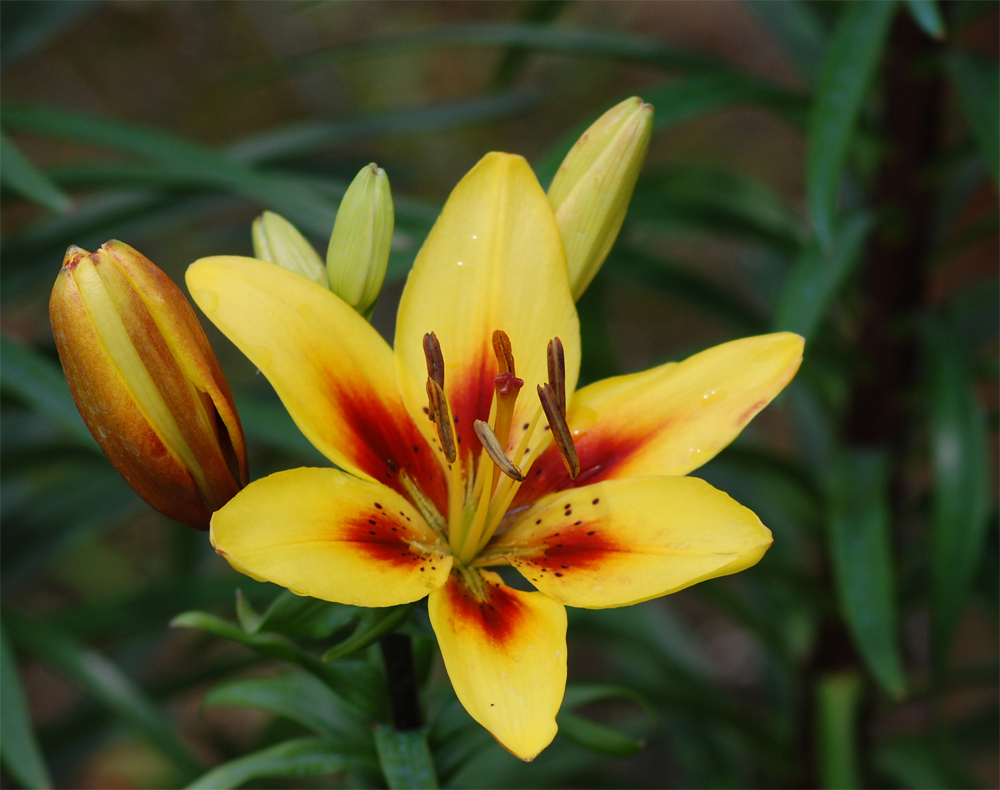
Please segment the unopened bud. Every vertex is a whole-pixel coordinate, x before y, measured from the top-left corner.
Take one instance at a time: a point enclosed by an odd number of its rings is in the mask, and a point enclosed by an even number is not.
[[[147,503],[173,519],[198,529],[208,529],[212,512],[219,509],[248,482],[247,457],[241,425],[226,381],[194,312],[177,286],[156,266],[130,246],[112,240],[92,254],[75,246],[68,249],[50,299],[50,316],[57,349],[75,402],[91,433],[120,474]]]
[[[619,232],[647,151],[652,131],[653,107],[636,96],[622,102],[608,111],[589,127],[566,156],[551,184],[548,194],[562,237],[574,299],[579,299],[605,260]]]
[[[362,169],[351,184],[344,196],[339,208],[327,253],[327,274],[330,289],[363,315],[369,316],[379,295],[386,272],[394,225],[394,211],[389,182],[385,172],[373,163]]]
[[[252,235],[255,258],[282,266],[326,287],[327,283],[323,261],[313,247],[291,223],[283,217],[270,211],[266,211],[253,222]]]

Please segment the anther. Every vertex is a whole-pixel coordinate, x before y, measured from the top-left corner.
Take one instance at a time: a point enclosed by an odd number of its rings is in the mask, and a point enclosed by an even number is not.
[[[548,375],[550,385],[554,393],[559,409],[564,416],[566,412],[565,363],[564,349],[560,339],[557,337],[549,342],[547,349]]]
[[[436,382],[438,386],[442,389],[444,388],[444,363],[443,356],[439,342],[435,334],[432,332],[424,335],[423,341],[423,345],[429,378]]]
[[[517,466],[512,463],[505,453],[496,435],[487,423],[481,420],[476,420],[474,424],[475,432],[487,453],[498,469],[517,482],[523,482],[525,478]]]
[[[445,456],[449,463],[453,463],[456,459],[456,445],[454,431],[446,396],[442,388],[433,378],[429,377],[426,386],[430,409],[429,415],[436,424],[439,439]]]
[[[542,407],[550,426],[553,439],[562,457],[567,470],[571,478],[575,479],[580,470],[579,459],[571,433],[566,420],[565,412],[559,408],[557,397],[552,388],[549,384],[541,384],[537,388]]]
[[[492,337],[492,342],[495,355],[497,359],[500,373],[509,373],[516,376],[515,366],[511,343],[508,335],[503,330],[494,330]]]

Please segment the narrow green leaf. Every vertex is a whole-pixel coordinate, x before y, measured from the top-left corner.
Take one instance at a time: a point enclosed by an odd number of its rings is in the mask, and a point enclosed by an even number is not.
[[[173,728],[156,706],[131,679],[104,655],[86,647],[64,633],[19,618],[6,621],[16,643],[37,656],[79,686],[164,753],[185,777],[197,776],[202,769],[198,761],[178,738]]]
[[[629,208],[629,221],[662,223],[702,234],[731,236],[777,248],[782,253],[794,253],[800,248],[804,236],[800,221],[792,210],[766,183],[728,170],[691,166],[683,166],[659,170],[643,177],[638,184]]]
[[[808,129],[807,192],[809,208],[815,230],[823,249],[828,250],[832,245],[837,199],[841,178],[860,115],[881,55],[896,8],[895,2],[867,2],[857,0],[844,6],[824,58],[823,69]]]
[[[569,0],[531,0],[524,4],[521,19],[523,23],[539,25],[545,24],[550,25],[568,4]],[[522,47],[514,46],[507,49],[497,68],[493,83],[497,87],[506,87],[513,83],[516,77],[523,69],[524,65],[528,59],[530,52]]]
[[[325,237],[332,226],[335,208],[328,200],[300,180],[261,172],[203,146],[158,130],[132,126],[109,119],[53,108],[22,105],[3,105],[4,123],[12,129],[53,138],[83,142],[154,160],[175,170],[174,177],[181,175],[193,184],[207,185],[244,198],[261,207],[268,207],[282,214],[303,230]]]
[[[944,19],[936,0],[906,0],[907,9],[916,24],[926,33],[933,38],[938,39],[944,38],[946,32]]]
[[[821,19],[810,3],[796,2],[745,2],[743,6],[764,22],[769,30],[778,40],[798,72],[812,85],[816,82],[820,74],[823,52],[826,44],[827,32]]]
[[[861,768],[859,760],[859,732],[858,711],[863,685],[862,678],[856,673],[822,676],[816,686],[816,738],[819,754],[821,786],[830,790],[848,790],[862,787]]]
[[[255,633],[259,630],[262,619],[262,617],[254,608],[252,604],[244,595],[240,589],[236,589],[236,603],[235,605],[237,620],[240,626],[246,633],[251,634]]]
[[[4,335],[0,335],[0,353],[3,363],[0,373],[0,389],[15,396],[31,408],[48,418],[82,446],[99,452],[97,445],[83,421],[72,398],[66,379],[59,367],[32,349],[17,342]]]
[[[956,782],[955,772],[946,759],[942,759],[940,744],[935,744],[929,738],[896,737],[878,744],[873,761],[875,769],[890,781],[886,786],[905,788],[909,790],[926,790],[926,788],[958,788],[974,786],[971,782]]]
[[[0,700],[0,730],[2,734],[0,741],[0,756],[5,767],[15,779],[25,787],[36,790],[52,787],[52,782],[36,739],[22,689],[16,660],[3,628],[0,624]]]
[[[559,735],[569,741],[588,750],[616,757],[628,757],[637,754],[645,746],[645,741],[632,738],[608,727],[598,724],[566,711],[561,711],[557,716]]]
[[[263,655],[299,665],[320,679],[346,700],[372,716],[377,716],[384,707],[384,688],[377,669],[373,665],[359,662],[343,662],[325,663],[284,636],[272,633],[247,634],[236,624],[205,612],[191,611],[178,616],[170,623],[174,627],[196,628],[244,645]]]
[[[945,60],[945,66],[959,100],[959,104],[971,129],[972,135],[980,149],[996,185],[1000,185],[1000,148],[997,143],[1000,138],[1000,74],[996,63],[979,53],[957,50],[950,53]]]
[[[294,637],[303,637],[313,639],[324,639],[360,616],[363,610],[356,607],[319,600],[305,596],[300,596],[285,590],[270,605],[263,617],[258,630],[265,631],[272,631]]]
[[[856,266],[866,238],[873,224],[872,217],[867,214],[856,214],[844,219],[836,232],[831,256],[825,255],[816,241],[803,248],[796,260],[781,294],[774,325],[775,331],[791,331],[802,335],[808,342],[813,338],[829,306]]]
[[[438,783],[434,763],[427,741],[427,733],[425,729],[402,731],[383,725],[375,729],[375,741],[382,770],[390,790],[425,789],[438,788]]]
[[[341,745],[335,741],[319,738],[302,738],[283,742],[274,746],[236,759],[218,766],[187,786],[187,790],[226,790],[239,787],[252,779],[261,778],[291,777],[296,778],[319,776],[337,773],[344,770],[358,760],[354,756],[340,751]]]
[[[934,479],[932,514],[932,610],[934,627],[933,650],[937,670],[944,670],[955,629],[962,614],[984,547],[992,504],[993,477],[987,416],[976,394],[975,384],[969,372],[964,351],[951,328],[939,320],[927,325],[923,334],[927,366],[932,456]]]
[[[889,499],[889,468],[886,456],[881,451],[846,451],[837,461],[831,477],[828,521],[830,558],[833,568],[841,613],[848,626],[858,650],[869,670],[886,692],[897,699],[906,693],[906,680],[900,656],[897,634],[897,615]]]
[[[48,176],[36,167],[4,133],[0,130],[0,183],[26,199],[57,213],[65,213],[71,208],[72,201]]]
[[[788,120],[794,122],[804,120],[807,104],[804,97],[779,86],[739,73],[713,69],[706,73],[701,73],[677,79],[666,85],[644,89],[641,98],[655,107],[654,132],[661,132],[690,120],[737,104],[758,104],[777,113]],[[566,155],[580,136],[595,119],[588,119],[562,135],[536,163],[535,171],[541,184],[548,185]]]
[[[372,644],[383,636],[393,631],[407,619],[413,608],[412,604],[399,606],[364,610],[359,620],[357,628],[349,638],[335,645],[326,651],[322,658],[326,663],[350,656]]]
[[[679,264],[651,257],[636,247],[630,246],[626,249],[613,249],[602,270],[602,274],[652,288],[686,305],[701,309],[740,331],[750,334],[766,331],[767,323],[752,309],[735,296],[698,273],[694,272]]]
[[[270,677],[240,679],[217,685],[203,698],[202,707],[229,707],[254,708],[291,719],[321,736],[336,736],[353,744],[354,749],[372,747],[370,732],[364,720],[358,717],[356,712],[344,706],[343,700],[321,681],[313,676],[302,672],[292,672]]]
[[[274,129],[242,139],[226,147],[226,153],[236,161],[257,164],[322,152],[334,147],[387,136],[428,134],[522,113],[537,105],[543,96],[535,89],[519,89],[512,91],[452,102],[404,108],[333,122],[312,121]]]

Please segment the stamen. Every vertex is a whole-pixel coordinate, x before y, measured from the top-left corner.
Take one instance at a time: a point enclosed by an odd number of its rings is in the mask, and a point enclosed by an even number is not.
[[[424,334],[423,345],[429,378],[436,382],[438,386],[442,389],[444,388],[444,363],[443,356],[439,342],[434,332]]]
[[[498,362],[500,372],[515,375],[515,365],[509,336],[503,330],[494,330],[492,337],[492,341],[494,352]]]
[[[525,478],[517,466],[512,463],[505,453],[496,435],[486,422],[479,420],[475,420],[474,425],[475,432],[487,453],[498,469],[510,478],[519,482],[523,482]]]
[[[425,495],[418,485],[414,482],[405,469],[400,469],[399,474],[399,480],[409,495],[411,500],[426,521],[439,536],[444,537],[445,533],[445,521],[433,502]]]
[[[559,409],[557,397],[552,388],[549,384],[538,385],[538,394],[549,424],[553,438],[571,478],[575,479],[580,470],[579,458],[566,419],[564,410]]]
[[[436,424],[439,439],[445,456],[449,463],[454,463],[456,459],[456,445],[453,426],[446,396],[443,390],[436,380],[429,377],[426,386],[429,403],[429,415]]]
[[[548,375],[549,383],[554,392],[559,409],[562,414],[566,414],[565,365],[565,358],[563,346],[560,339],[557,337],[549,342],[547,349]]]

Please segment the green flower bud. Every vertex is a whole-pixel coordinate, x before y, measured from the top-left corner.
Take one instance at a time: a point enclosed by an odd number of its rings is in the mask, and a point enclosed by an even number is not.
[[[151,506],[174,519],[195,528],[208,530],[211,516],[248,483],[247,454],[239,418],[223,374],[195,314],[179,288],[153,263],[124,243],[111,240],[92,254],[73,245],[67,252],[50,298],[50,317],[57,349],[75,403],[94,438],[125,481]]]
[[[266,211],[253,222],[252,231],[254,254],[256,258],[273,263],[300,274],[317,283],[326,286],[326,275],[322,259],[312,246],[295,227],[292,223],[276,213]]]
[[[605,260],[619,232],[649,145],[652,129],[653,107],[636,96],[622,102],[605,113],[579,138],[562,163],[549,188],[548,197],[556,217],[565,250],[573,299],[579,299]]]
[[[345,193],[339,208],[327,253],[327,274],[330,289],[363,315],[369,316],[379,295],[386,272],[394,225],[394,211],[389,182],[385,172],[372,163],[361,170]]]

